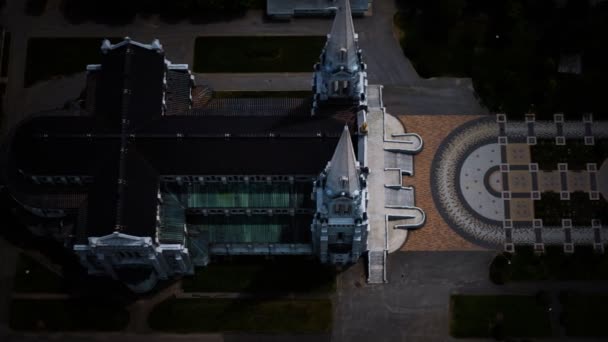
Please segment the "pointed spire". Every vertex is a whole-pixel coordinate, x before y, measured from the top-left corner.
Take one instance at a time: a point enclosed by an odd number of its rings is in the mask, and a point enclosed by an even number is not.
[[[359,183],[358,179],[356,159],[352,142],[349,130],[347,126],[345,126],[329,165],[329,169],[327,173],[327,186],[335,192],[345,192],[352,195],[355,190],[359,190]]]
[[[358,64],[356,35],[352,18],[350,0],[341,0],[340,5],[334,19],[333,25],[331,30],[325,50],[325,57],[326,63],[333,67],[340,65],[344,65],[349,69],[353,69]]]

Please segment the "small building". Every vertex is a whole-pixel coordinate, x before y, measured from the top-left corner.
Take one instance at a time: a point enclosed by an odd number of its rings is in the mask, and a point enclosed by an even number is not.
[[[339,0],[267,0],[267,15],[276,19],[289,19],[296,16],[331,16],[339,5]],[[372,0],[350,0],[350,4],[352,8],[352,15],[357,16],[362,16],[367,12],[371,5]]]

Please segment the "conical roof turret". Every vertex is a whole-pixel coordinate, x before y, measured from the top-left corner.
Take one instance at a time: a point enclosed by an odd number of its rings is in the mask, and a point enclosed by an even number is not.
[[[358,62],[358,55],[357,57],[358,48],[356,35],[352,18],[350,0],[340,0],[340,5],[335,16],[332,28],[328,38],[327,44],[325,48],[325,64],[333,69],[341,65],[350,70],[357,68]]]
[[[329,169],[327,172],[327,176],[326,186],[335,193],[345,192],[351,196],[355,190],[359,190],[359,184],[357,168],[357,163],[351,138],[348,127],[345,126],[329,165]]]

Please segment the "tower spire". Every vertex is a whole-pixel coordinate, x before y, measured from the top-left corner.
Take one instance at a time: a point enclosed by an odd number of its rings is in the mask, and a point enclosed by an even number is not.
[[[355,190],[359,190],[359,186],[356,160],[352,142],[348,127],[345,126],[329,165],[329,169],[327,172],[327,187],[336,193],[344,192],[350,195],[354,193]]]
[[[341,0],[340,5],[335,16],[332,28],[328,38],[327,45],[325,49],[325,61],[327,65],[333,68],[341,65],[350,70],[356,68],[359,62],[357,54],[358,50],[357,41],[357,36],[354,29],[350,4],[350,0]]]
[[[366,66],[362,59],[362,54],[358,44],[358,37],[355,32],[350,4],[350,0],[340,0],[331,31],[327,37],[327,41],[321,55],[319,63],[315,64],[313,80],[313,91],[314,95],[312,112],[313,116],[322,104],[347,104],[356,105],[362,108],[367,105],[366,94],[367,79]]]

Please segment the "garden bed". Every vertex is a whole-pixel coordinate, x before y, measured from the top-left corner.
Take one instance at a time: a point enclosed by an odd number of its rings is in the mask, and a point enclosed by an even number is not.
[[[512,337],[551,337],[551,327],[547,308],[539,304],[534,296],[513,296],[509,295],[493,296],[453,295],[450,301],[450,335],[459,338],[480,337],[492,337],[499,338],[507,336]]]
[[[592,219],[598,219],[604,222],[608,222],[608,203],[602,196],[597,200],[591,200],[588,193],[582,192],[571,192],[569,200],[561,200],[559,194],[554,192],[543,192],[540,200],[534,201],[535,218],[542,219],[544,226],[554,226],[561,227],[562,224],[561,219],[572,219],[572,226],[591,226]]]
[[[222,36],[220,37],[197,37],[195,44],[193,71],[199,73],[252,73],[275,72],[312,72],[314,64],[318,61],[321,52],[326,40],[325,36]]]
[[[603,139],[595,141],[595,145],[585,145],[582,139],[572,140],[566,140],[566,145],[555,145],[555,140],[539,139],[536,145],[531,146],[531,161],[539,164],[539,169],[548,171],[557,170],[557,163],[568,163],[568,170],[587,170],[586,163],[596,163],[599,168],[604,160],[608,157],[608,140]]]
[[[158,331],[183,333],[198,332],[220,332],[224,331],[257,332],[310,333],[317,332],[329,332],[332,324],[332,305],[329,299],[290,300],[284,299],[214,299],[208,298],[186,299],[179,299],[171,298],[161,303],[152,311],[148,321],[151,328]]]

